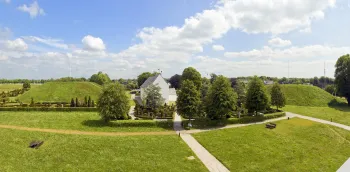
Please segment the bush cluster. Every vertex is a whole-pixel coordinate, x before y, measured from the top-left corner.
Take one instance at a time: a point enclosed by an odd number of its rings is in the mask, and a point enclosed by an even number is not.
[[[172,106],[169,106],[166,104],[157,108],[152,108],[143,106],[136,104],[135,106],[134,113],[135,117],[141,118],[144,119],[169,119],[173,118],[173,115],[175,111],[175,106],[171,105]]]

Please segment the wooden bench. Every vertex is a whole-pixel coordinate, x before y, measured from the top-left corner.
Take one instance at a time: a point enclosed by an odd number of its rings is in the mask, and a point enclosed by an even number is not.
[[[29,146],[31,148],[33,148],[38,149],[43,143],[43,141],[32,141]]]
[[[273,123],[267,123],[266,126],[266,128],[272,129],[276,128],[277,125]]]

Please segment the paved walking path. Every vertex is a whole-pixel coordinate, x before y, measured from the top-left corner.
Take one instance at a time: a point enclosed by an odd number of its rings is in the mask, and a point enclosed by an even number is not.
[[[181,118],[176,112],[174,120],[174,130],[178,133],[185,142],[192,150],[196,155],[203,163],[208,169],[211,172],[229,172],[229,170],[219,161],[212,155],[194,138],[189,134],[184,132],[184,130],[182,126],[181,125]]]
[[[135,106],[131,106],[129,111],[129,115],[133,121],[134,119],[135,121],[134,110]]]
[[[223,127],[210,128],[206,129],[198,129],[183,131],[186,133],[196,133],[209,131],[223,129],[234,128],[248,126],[253,125],[262,124],[270,122],[276,122],[274,121],[284,120],[288,118],[292,118],[296,116],[294,114],[290,114],[286,113],[286,116],[278,118],[271,119],[260,122],[253,123],[241,124],[235,124],[227,125]]]
[[[350,158],[336,171],[339,172],[349,172],[350,170]]]
[[[289,112],[286,112],[287,115],[294,116],[296,117],[305,119],[321,123],[330,125],[345,129],[346,130],[350,131],[350,126],[345,125],[333,122],[332,122],[325,120],[320,119],[307,116],[305,116]]]
[[[0,125],[0,128],[9,129],[21,130],[26,131],[34,131],[52,133],[64,134],[79,135],[84,135],[103,136],[129,136],[148,135],[174,135],[177,134],[173,131],[169,131],[151,132],[91,132],[87,131],[71,130],[50,129],[34,128],[24,127],[20,126],[4,125]]]

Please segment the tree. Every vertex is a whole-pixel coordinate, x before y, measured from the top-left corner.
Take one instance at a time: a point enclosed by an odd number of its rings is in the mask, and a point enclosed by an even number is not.
[[[201,97],[202,102],[207,96],[209,89],[211,85],[211,84],[210,80],[204,77],[203,79],[202,77],[202,86],[200,91]]]
[[[148,72],[144,72],[137,77],[137,82],[139,88],[149,77],[154,76],[155,73],[151,74],[153,73]]]
[[[91,102],[91,107],[95,107],[95,103],[93,99]]]
[[[348,54],[340,57],[337,61],[335,65],[336,70],[335,71],[335,82],[337,90],[339,95],[344,97],[347,99],[348,105],[349,107],[350,105],[350,55]]]
[[[179,114],[189,118],[191,122],[191,120],[197,113],[201,102],[200,101],[200,94],[193,82],[190,80],[183,80],[181,84],[181,88],[178,94],[178,96],[176,102],[177,110],[179,113]]]
[[[87,107],[91,107],[91,97],[89,95]]]
[[[246,101],[245,105],[248,110],[248,112],[255,112],[257,116],[257,112],[262,110],[266,110],[266,109],[269,105],[269,100],[265,86],[262,80],[260,79],[256,76],[253,77],[248,86]]]
[[[144,99],[145,101],[146,106],[151,108],[154,109],[164,104],[165,100],[160,93],[161,89],[158,85],[150,84],[146,89],[145,87],[144,93],[145,91],[144,97],[142,97],[143,101]]]
[[[246,85],[245,83],[241,81],[237,81],[237,83],[234,88],[235,92],[236,92],[238,97],[237,98],[237,105],[238,107],[242,107],[246,100],[246,94],[247,90],[246,89]]]
[[[194,84],[199,92],[200,88],[201,89],[202,80],[201,75],[196,69],[192,67],[187,67],[189,68],[185,68],[182,74],[181,78],[181,82],[183,82],[185,80],[191,80]]]
[[[78,98],[76,98],[75,107],[79,107],[80,104]]]
[[[70,107],[76,107],[74,100],[74,98],[71,99]]]
[[[84,107],[87,107],[88,103],[87,95],[86,97],[85,95],[84,102]]]
[[[336,92],[336,86],[332,84],[331,85],[327,85],[325,89],[325,91],[326,91],[331,94],[334,95],[336,95],[337,90]]]
[[[23,84],[23,89],[27,90],[31,88],[31,85],[29,81],[27,80],[25,80]]]
[[[30,107],[34,107],[35,105],[34,99],[32,97],[31,100]]]
[[[277,82],[272,86],[271,95],[271,105],[276,106],[278,111],[278,108],[280,108],[284,107],[286,103],[286,99],[284,94],[281,89],[281,87]]]
[[[100,70],[97,74],[93,74],[90,78],[89,80],[90,82],[94,82],[100,85],[101,85],[111,82],[110,78],[109,77],[106,73],[102,73]]]
[[[211,73],[210,75],[211,79],[210,77],[210,83],[212,84],[215,80],[217,77],[218,76],[214,73]]]
[[[180,88],[181,75],[176,74],[172,76],[169,80],[169,82],[173,88],[177,89]]]
[[[230,81],[225,77],[220,75],[215,80],[209,90],[206,103],[208,117],[212,119],[220,119],[225,117],[226,115],[235,110],[236,107],[237,95],[232,88],[231,85]]]
[[[130,108],[129,102],[129,98],[125,89],[124,86],[118,83],[109,83],[104,86],[102,92],[98,99],[97,105],[99,113],[101,117],[105,122],[109,122],[112,119],[128,119],[128,115],[127,115]]]

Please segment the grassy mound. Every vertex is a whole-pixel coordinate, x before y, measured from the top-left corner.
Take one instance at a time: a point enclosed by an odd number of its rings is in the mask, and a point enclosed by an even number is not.
[[[49,82],[40,86],[30,89],[29,91],[18,97],[20,101],[27,103],[31,102],[31,98],[34,98],[35,103],[36,102],[70,102],[72,97],[73,98],[77,98],[76,97],[81,100],[83,100],[85,96],[91,96],[91,99],[96,101],[98,97],[101,92],[101,87],[95,84],[88,82]]]
[[[295,118],[288,120],[284,120],[276,122],[277,126],[274,130],[266,129],[264,124],[237,128],[218,130],[193,134],[194,136],[203,146],[228,168],[232,171],[335,171],[348,159],[350,152],[350,132],[333,126],[330,126],[302,119]]]
[[[305,85],[297,85],[290,84],[286,85],[281,85],[282,90],[284,93],[286,97],[287,101],[287,105],[304,106],[316,106],[320,107],[329,105],[329,103],[342,102],[343,100],[336,98],[327,92],[320,88],[315,86]],[[272,87],[270,84],[268,87],[267,85],[267,89],[270,93]]]

